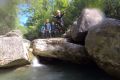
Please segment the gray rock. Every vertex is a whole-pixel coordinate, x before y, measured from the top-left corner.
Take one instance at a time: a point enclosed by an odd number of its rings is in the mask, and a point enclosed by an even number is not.
[[[28,39],[23,39],[23,44],[26,48],[28,51],[31,46],[31,41],[27,40]]]
[[[95,26],[88,31],[88,34],[86,38],[85,46],[90,56],[94,57],[93,58],[99,66],[100,67],[110,74],[120,79],[120,20],[110,19],[106,18],[108,19],[106,19],[100,24]]]
[[[38,56],[53,58],[56,58],[62,60],[70,61],[76,63],[86,63],[88,60],[89,62],[88,58],[87,53],[84,47],[80,45],[75,44],[67,42],[66,39],[62,38],[52,38],[50,39],[38,39],[34,40],[32,44],[33,44],[33,53]]]
[[[22,38],[21,34],[17,33],[20,31],[13,31],[6,34],[7,35],[2,35],[0,38],[0,67],[11,67],[24,65],[30,63],[29,60],[29,50],[28,52],[30,45],[29,40],[28,42]]]
[[[100,23],[104,20],[105,16],[104,16],[103,12],[100,11],[100,10],[93,8],[88,8],[87,10],[87,8],[83,10],[77,21],[77,24],[79,32],[82,32],[89,31],[87,30],[94,26]]]
[[[84,43],[85,39],[85,38],[87,34],[88,29],[102,22],[102,20],[106,17],[104,15],[100,10],[92,8],[93,9],[87,8],[89,9],[84,9],[79,17],[68,30],[64,35],[64,37],[66,37],[75,43],[79,43],[83,45],[84,45],[85,41]]]
[[[13,30],[5,34],[6,37],[13,37],[11,36],[22,37],[23,36],[21,31],[19,30]]]

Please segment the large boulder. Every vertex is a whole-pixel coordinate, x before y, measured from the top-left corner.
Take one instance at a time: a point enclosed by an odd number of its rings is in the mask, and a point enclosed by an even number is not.
[[[79,43],[83,45],[85,44],[84,40],[85,42],[85,38],[87,34],[88,29],[100,23],[101,23],[104,18],[104,15],[100,10],[92,8],[93,9],[90,8],[86,8],[88,9],[84,9],[79,17],[68,30],[64,35],[64,37],[66,37],[72,41],[76,43]]]
[[[110,74],[120,79],[120,20],[110,19],[106,18],[108,19],[106,19],[100,24],[93,27],[95,28],[91,28],[88,32],[88,34],[86,38],[85,46],[90,56],[94,57],[93,58],[100,67]]]
[[[49,39],[38,39],[34,40],[32,44],[33,46],[33,51],[34,55],[44,57],[53,58],[63,60],[70,61],[76,63],[85,63],[89,61],[88,59],[89,57],[87,55],[87,51],[86,53],[85,47],[84,47],[80,45],[75,44],[67,42],[66,39],[62,38],[53,38]]]
[[[27,40],[28,39],[23,39],[23,45],[25,46],[26,50],[30,50],[29,49],[31,46],[31,41]]]
[[[28,50],[29,44],[26,43],[28,42],[25,42],[21,36],[22,35],[16,35],[20,33],[16,33],[16,30],[14,35],[14,32],[10,32],[5,35],[1,36],[0,39],[0,67],[10,67],[15,66],[13,67],[17,66],[21,66],[29,63],[29,57]]]
[[[4,36],[9,37],[16,36],[17,37],[21,37],[22,39],[23,36],[21,31],[19,30],[13,30],[9,32],[4,35]]]
[[[71,26],[70,24],[67,30],[63,35],[63,37],[68,39],[69,41],[70,39],[70,43],[72,41],[74,36],[76,36],[75,31],[78,31],[77,22],[77,18],[73,23]]]
[[[32,63],[33,59],[35,56],[33,54],[33,49],[31,47],[31,41],[30,41],[26,39],[22,39],[23,43],[24,52],[25,52],[27,56],[27,60],[31,63]]]

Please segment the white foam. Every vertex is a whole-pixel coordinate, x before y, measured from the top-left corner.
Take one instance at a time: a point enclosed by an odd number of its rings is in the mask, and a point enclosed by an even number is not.
[[[45,65],[40,64],[38,59],[36,58],[38,57],[34,57],[32,61],[32,62],[31,66],[34,67],[40,67]]]

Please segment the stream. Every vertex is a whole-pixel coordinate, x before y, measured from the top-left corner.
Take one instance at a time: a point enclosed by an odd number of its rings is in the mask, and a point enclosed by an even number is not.
[[[95,66],[96,65],[81,65],[61,63],[59,64],[40,64],[40,65],[35,67],[34,65],[34,67],[30,66],[20,67],[22,68],[10,69],[1,69],[0,72],[0,80],[112,80],[112,78],[103,71]]]

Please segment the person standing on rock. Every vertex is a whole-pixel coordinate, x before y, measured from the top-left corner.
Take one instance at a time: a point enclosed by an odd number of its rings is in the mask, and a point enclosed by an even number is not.
[[[46,18],[45,29],[45,38],[50,38],[51,36],[51,25],[48,18],[47,20]]]
[[[45,36],[45,23],[44,25],[42,25],[41,29],[40,27],[41,37],[44,38]]]
[[[54,22],[52,22],[51,25],[51,35],[52,37],[56,37],[57,31],[57,30],[56,26]]]

